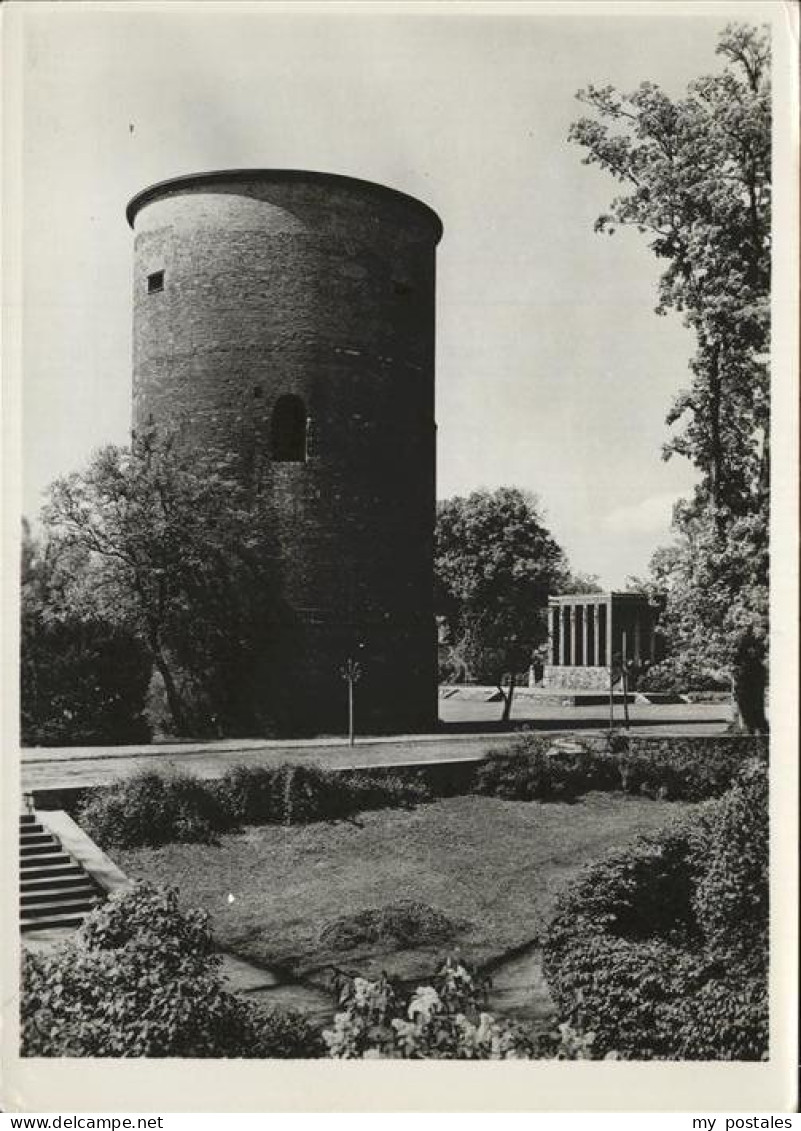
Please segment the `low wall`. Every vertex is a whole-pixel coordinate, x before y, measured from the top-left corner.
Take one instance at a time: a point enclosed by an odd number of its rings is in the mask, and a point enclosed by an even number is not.
[[[561,689],[602,689],[608,691],[609,683],[609,668],[605,666],[560,666],[546,665],[543,671],[542,686],[546,688]]]

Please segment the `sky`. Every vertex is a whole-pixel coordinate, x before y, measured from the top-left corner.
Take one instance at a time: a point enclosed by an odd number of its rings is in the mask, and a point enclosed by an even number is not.
[[[696,475],[686,460],[661,460],[669,403],[686,382],[693,341],[676,316],[655,315],[658,264],[637,232],[595,235],[592,224],[615,194],[615,183],[599,170],[581,165],[581,151],[566,140],[570,124],[582,112],[574,93],[591,82],[631,89],[648,79],[679,96],[692,78],[720,69],[715,40],[738,6],[730,3],[716,9],[613,15],[595,4],[593,15],[564,6],[560,15],[533,7],[509,11],[437,5],[427,11],[328,7],[324,10],[195,6],[172,8],[31,5],[24,13],[22,479],[24,512],[34,515],[52,478],[85,465],[93,449],[107,442],[126,443],[130,427],[132,234],[123,217],[126,201],[149,184],[186,173],[233,167],[305,168],[375,180],[419,197],[438,212],[445,226],[437,263],[437,348],[438,498],[509,484],[534,492],[572,567],[619,589],[629,575],[644,573],[652,550],[669,540],[672,503],[691,489]]]

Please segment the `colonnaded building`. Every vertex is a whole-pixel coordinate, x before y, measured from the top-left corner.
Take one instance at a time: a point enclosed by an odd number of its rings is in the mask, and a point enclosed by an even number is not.
[[[347,713],[341,670],[348,658],[358,659],[363,674],[357,692],[359,724],[364,729],[400,732],[433,729],[437,719],[436,641],[432,595],[436,428],[434,416],[435,256],[443,225],[432,209],[405,194],[375,183],[324,173],[262,169],[212,172],[185,176],[146,188],[131,200],[126,215],[134,231],[133,374],[134,428],[166,429],[191,451],[215,449],[236,457],[241,476],[268,495],[274,513],[285,617],[269,645],[293,667],[284,687],[271,691],[289,730],[342,731]]]
[[[638,669],[659,659],[659,642],[655,632],[657,615],[644,595],[631,592],[607,592],[603,593],[571,594],[549,597],[548,620],[548,663],[543,667],[543,687],[572,689],[608,689],[610,670],[624,659]]]

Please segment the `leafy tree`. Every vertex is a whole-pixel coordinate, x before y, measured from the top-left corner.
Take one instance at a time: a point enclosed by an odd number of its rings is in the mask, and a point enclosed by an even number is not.
[[[678,620],[684,620],[678,639],[686,646],[691,633],[688,616],[696,616],[701,658],[711,648],[732,668],[744,719],[765,680],[767,629],[767,541],[769,470],[769,385],[771,193],[770,30],[729,24],[720,36],[717,52],[727,63],[720,73],[693,81],[682,99],[672,99],[654,83],[644,83],[631,94],[590,86],[577,97],[596,114],[573,123],[569,137],[585,149],[584,162],[607,170],[625,189],[596,223],[596,230],[613,232],[617,226],[632,226],[649,237],[649,246],[662,265],[657,313],[678,312],[697,340],[689,386],[678,394],[666,421],[677,429],[662,451],[666,459],[677,453],[691,460],[701,473],[693,499],[679,509],[673,521],[681,539],[670,589]],[[731,582],[738,572],[746,577],[746,587],[736,592]],[[746,561],[737,543],[742,533],[752,560]]]
[[[136,438],[131,449],[109,446],[98,452],[85,472],[72,474],[53,483],[43,517],[51,539],[60,551],[82,554],[89,566],[73,578],[68,588],[70,602],[134,630],[162,679],[175,731],[180,734],[258,726],[258,696],[269,695],[269,672],[265,673],[265,656],[276,609],[277,554],[270,531],[274,529],[264,498],[245,489],[231,462],[215,455],[189,457],[170,439],[147,435]]]
[[[475,679],[494,682],[504,697],[502,720],[509,720],[516,678],[530,666],[533,650],[547,637],[546,611],[548,595],[564,586],[568,575],[564,554],[544,525],[535,498],[515,488],[500,488],[495,491],[482,490],[438,503],[436,531],[435,578],[438,610],[443,616],[447,633],[457,655]],[[503,688],[504,676],[509,676],[509,688]]]
[[[143,741],[150,736],[144,713],[151,664],[142,645],[126,626],[73,606],[64,590],[87,566],[83,553],[33,537],[27,522],[23,523],[21,591],[21,664],[20,677],[22,741],[27,745]]]
[[[567,577],[561,591],[565,593],[583,594],[600,593],[604,591],[598,575],[571,571]]]
[[[769,547],[767,527],[761,515],[741,516],[728,523],[722,536],[704,517],[685,514],[680,517],[681,538],[673,546],[660,549],[651,560],[653,599],[661,606],[660,629],[670,646],[671,654],[660,667],[673,670],[685,686],[698,674],[709,676],[732,672],[733,689],[743,724],[751,732],[765,733],[768,728],[764,706],[769,619],[768,598]]]

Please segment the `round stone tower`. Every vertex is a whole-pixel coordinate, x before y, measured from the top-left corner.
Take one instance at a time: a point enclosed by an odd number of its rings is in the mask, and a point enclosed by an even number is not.
[[[182,445],[234,454],[247,481],[269,496],[279,551],[284,618],[271,639],[277,665],[286,662],[286,679],[274,711],[290,730],[341,732],[347,723],[347,690],[340,671],[350,657],[362,668],[355,695],[357,729],[400,732],[432,728],[436,724],[436,649],[432,590],[435,493],[434,352],[435,334],[435,249],[443,231],[439,218],[423,203],[387,187],[342,176],[285,170],[239,170],[184,176],[143,190],[128,205],[127,218],[135,233],[133,368],[134,428],[150,426],[177,434]]]

